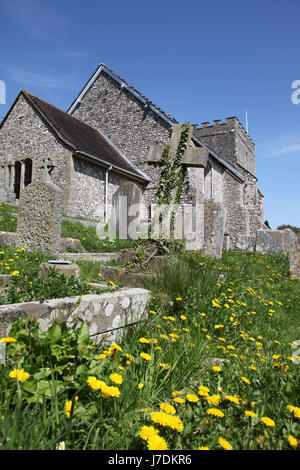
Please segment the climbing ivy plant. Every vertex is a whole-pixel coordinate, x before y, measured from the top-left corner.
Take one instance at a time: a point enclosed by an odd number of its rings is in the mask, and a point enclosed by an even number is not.
[[[181,199],[186,172],[186,168],[182,164],[182,158],[187,146],[190,127],[189,123],[185,122],[182,126],[179,142],[176,153],[175,158],[172,160],[169,153],[170,149],[170,145],[168,145],[164,148],[160,162],[161,174],[156,196],[158,205],[166,204],[171,204],[175,188],[176,190],[176,194],[174,200],[174,204],[179,204]],[[173,212],[171,216],[170,225],[171,237],[174,230],[175,213]]]

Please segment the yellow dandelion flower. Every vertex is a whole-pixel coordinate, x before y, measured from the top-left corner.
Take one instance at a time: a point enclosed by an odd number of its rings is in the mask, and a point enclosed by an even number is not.
[[[16,378],[19,382],[23,382],[27,380],[30,376],[31,375],[23,370],[25,369],[14,369],[9,373],[9,377],[12,378]]]
[[[140,382],[141,383],[138,383],[137,387],[140,391],[144,386],[144,384]]]
[[[165,340],[168,340],[168,336],[164,334],[161,334],[160,337]]]
[[[241,399],[241,398],[236,396],[226,395],[225,398],[233,403],[238,404],[240,403]]]
[[[194,403],[198,401],[199,399],[197,395],[195,394],[186,394],[186,399],[190,402]]]
[[[158,435],[154,435],[149,438],[147,443],[149,451],[150,450],[168,450],[168,446],[166,440],[162,437]]]
[[[264,416],[264,417],[261,418],[261,420],[265,425],[269,427],[273,427],[275,426],[275,422],[270,418]]]
[[[227,440],[222,437],[221,436],[218,440],[219,444],[221,445],[224,450],[232,450],[232,446]]]
[[[127,353],[126,354],[127,359],[129,359],[129,361],[134,362],[134,358],[131,354]]]
[[[178,431],[178,432],[182,430],[183,428],[183,424],[180,418],[179,417],[168,414],[163,411],[158,411],[160,412],[152,412],[150,416],[152,421],[165,427],[170,427],[170,428]]]
[[[218,299],[213,299],[212,302],[213,306],[218,308],[222,308],[221,307],[219,303]]]
[[[182,404],[184,403],[184,399],[180,397],[175,397],[173,400],[174,402],[178,404]]]
[[[211,405],[215,405],[215,406],[219,404],[221,400],[221,396],[219,395],[214,395],[210,396],[206,396],[206,398],[205,398],[207,402]]]
[[[220,366],[213,366],[212,369],[214,372],[221,372],[222,370]]]
[[[72,402],[71,400],[67,400],[65,404],[65,416],[69,419],[71,415],[72,406]]]
[[[4,338],[0,338],[0,342],[6,343],[10,343],[18,341],[14,338],[10,337],[2,337]]]
[[[19,276],[20,272],[18,270],[14,270],[13,273],[12,271],[10,275],[15,277]]]
[[[249,378],[248,380],[247,378],[242,376],[241,379],[244,383],[249,384],[250,384]]]
[[[109,376],[111,380],[112,381],[117,384],[122,384],[123,380],[122,376],[116,373],[113,373]]]
[[[139,432],[139,435],[142,439],[147,441],[148,439],[154,435],[156,435],[160,432],[152,426],[142,426],[142,427]]]
[[[224,417],[224,414],[220,409],[216,408],[211,408],[207,409],[206,413],[209,414],[210,414],[217,417]]]
[[[294,448],[298,447],[298,441],[294,436],[290,435],[288,437],[288,441],[291,447],[296,447]]]
[[[162,363],[158,364],[161,365],[159,366],[165,369],[166,370],[168,370],[172,367],[168,364]]]
[[[141,354],[140,352],[140,357],[148,361],[152,360],[151,359],[151,355],[150,355],[146,353],[142,352]]]
[[[252,418],[256,418],[257,416],[258,415],[254,412],[250,410],[245,410],[244,413],[248,416]]]
[[[100,381],[94,376],[89,376],[87,380],[88,385],[94,390],[100,390],[100,385],[101,387]]]
[[[151,341],[143,337],[141,338],[139,338],[139,342],[142,343],[144,343],[149,344],[150,342]]]
[[[160,409],[164,411],[168,414],[176,414],[176,410],[171,404],[167,403],[161,403],[160,405]]]
[[[199,385],[198,394],[201,396],[207,396],[209,395],[209,391],[210,391],[208,387],[201,385],[200,387]]]
[[[300,418],[300,408],[294,406],[288,405],[287,404],[287,408],[298,418]]]
[[[210,448],[205,446],[200,446],[202,447],[198,447],[197,450],[210,450]]]

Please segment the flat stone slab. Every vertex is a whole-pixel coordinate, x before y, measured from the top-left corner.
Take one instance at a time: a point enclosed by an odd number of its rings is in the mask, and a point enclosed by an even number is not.
[[[112,281],[116,283],[120,283],[127,287],[138,287],[143,285],[143,281],[150,278],[154,276],[154,273],[144,272],[132,272],[119,267],[111,266],[100,266],[99,271],[103,279],[108,281]]]
[[[77,261],[88,261],[96,263],[99,262],[99,263],[108,262],[114,260],[118,260],[120,256],[120,253],[117,253],[113,252],[111,253],[61,253],[60,256],[66,259]]]
[[[105,334],[107,341],[115,341],[121,338],[124,332],[123,328],[135,323],[143,316],[152,292],[145,289],[136,288],[134,289],[123,289],[118,291],[99,294],[92,294],[33,302],[12,304],[0,306],[0,336],[7,336],[11,324],[20,317],[25,319],[32,318],[36,318],[40,325],[40,328],[44,331],[50,328],[54,319],[63,320],[70,324],[75,317],[79,317],[87,323],[89,330],[91,336],[103,337]]]
[[[45,263],[40,264],[39,268],[40,272],[44,276],[48,274],[51,269],[54,269],[63,274],[67,277],[71,277],[72,275],[78,279],[80,278],[80,269],[78,265],[73,263],[69,264],[60,264],[48,262],[43,262]]]

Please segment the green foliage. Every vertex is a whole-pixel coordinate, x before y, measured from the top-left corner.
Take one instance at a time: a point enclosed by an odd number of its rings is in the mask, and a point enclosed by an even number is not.
[[[299,234],[300,234],[300,227],[293,226],[288,224],[284,224],[279,226],[278,225],[277,230],[283,230],[287,228],[293,231],[294,233]]]
[[[36,300],[66,297],[76,295],[85,294],[89,292],[89,288],[87,284],[80,281],[72,275],[73,276],[68,277],[54,269],[50,269],[46,276],[37,274],[33,276],[23,275],[13,276],[9,285],[6,295],[0,301],[0,303],[15,303],[32,301]]]
[[[213,450],[222,449],[219,440],[223,436],[235,450],[291,450],[289,435],[300,441],[299,417],[287,407],[295,407],[300,411],[299,389],[300,385],[299,364],[293,361],[293,342],[300,338],[299,316],[300,296],[300,282],[289,277],[287,256],[282,254],[270,255],[224,253],[221,259],[211,259],[198,252],[184,252],[178,258],[169,256],[157,277],[147,315],[136,325],[129,327],[121,342],[111,345],[91,341],[86,324],[77,318],[72,325],[56,321],[47,332],[39,330],[38,321],[18,319],[13,325],[8,335],[17,341],[6,344],[6,363],[0,366],[0,449],[55,449],[62,440],[67,449],[145,450],[149,445],[138,435],[143,426],[154,426],[166,441],[169,449],[190,450],[205,446]],[[160,410],[162,403],[172,404],[184,428],[180,431],[153,422],[151,412]],[[89,376],[118,388],[120,395],[115,397],[108,396],[87,384]],[[22,369],[30,375],[22,382],[10,376],[13,369]],[[199,386],[208,386],[210,399],[219,399],[218,404],[210,403],[208,398],[199,394]],[[217,408],[223,415],[219,417],[208,413],[209,408]],[[267,417],[275,422],[268,428],[260,418]],[[122,383],[116,384],[112,378],[112,373],[122,376]],[[65,407],[68,400],[71,407],[68,415]],[[244,411],[255,413],[250,418]],[[191,393],[197,401],[189,401]],[[237,398],[237,404],[227,397]],[[173,400],[181,397],[182,403]],[[219,369],[212,369],[217,362]]]
[[[177,188],[175,203],[179,203],[182,192],[183,184],[185,175],[185,171],[181,163],[182,157],[185,151],[186,150],[189,132],[189,126],[188,122],[183,124],[179,143],[174,160],[171,161],[169,155],[170,145],[166,146],[164,150],[160,161],[161,175],[156,195],[158,204],[170,204],[172,200],[172,191]]]
[[[104,239],[99,239],[96,231],[96,227],[86,227],[79,223],[75,223],[67,221],[62,221],[62,237],[69,237],[79,239],[82,247],[76,250],[81,252],[83,251],[95,253],[110,252],[117,252],[124,248],[128,248],[132,246],[132,242],[130,240],[116,239],[112,240],[108,237]]]
[[[164,204],[168,205],[172,203],[179,204],[181,199],[186,171],[185,167],[181,164],[182,158],[187,146],[190,126],[189,123],[183,123],[181,134],[175,157],[172,161],[169,154],[170,146],[165,146],[160,163],[161,170],[161,174],[156,195],[158,204],[160,205]],[[175,214],[174,211],[171,216],[170,225],[170,229],[171,237],[173,238]],[[176,190],[174,201],[172,201],[172,197],[175,190]]]
[[[11,214],[16,213],[17,209],[15,207],[6,205],[0,203],[0,231],[13,232],[17,231],[16,230],[17,224],[17,217]]]

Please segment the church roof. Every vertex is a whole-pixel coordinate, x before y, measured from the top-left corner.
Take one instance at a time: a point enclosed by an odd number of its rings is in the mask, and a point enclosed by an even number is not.
[[[112,167],[115,171],[126,174],[144,182],[150,180],[146,175],[135,167],[109,140],[106,136],[102,135],[99,131],[65,112],[23,89],[21,92],[34,108],[42,117],[52,129],[58,137],[76,153],[90,158],[106,167]]]
[[[67,111],[71,115],[75,109],[95,82],[100,74],[104,72],[117,82],[121,87],[126,89],[142,102],[146,108],[151,110],[161,117],[172,128],[174,124],[178,122],[177,120],[168,114],[156,105],[130,84],[117,74],[105,64],[101,63],[93,74],[83,87]],[[244,176],[239,172],[227,161],[213,151],[194,134],[193,133],[192,140],[199,146],[207,148],[212,158],[217,161],[241,181],[244,181]]]

